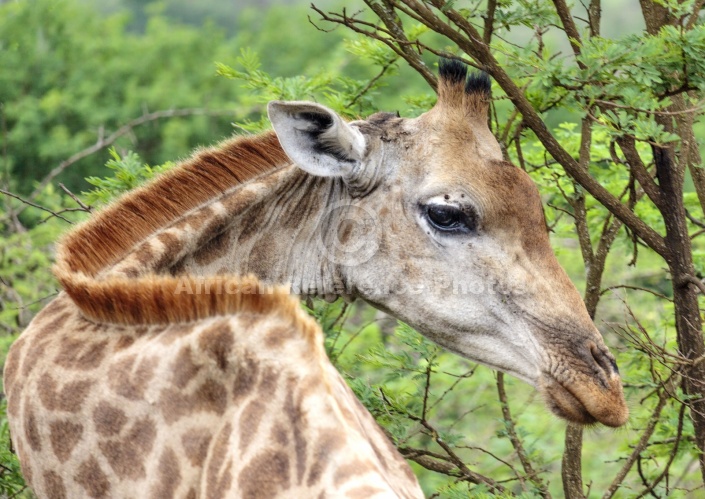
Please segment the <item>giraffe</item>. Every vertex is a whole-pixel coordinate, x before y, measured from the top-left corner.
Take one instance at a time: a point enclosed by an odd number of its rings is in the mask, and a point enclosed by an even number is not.
[[[579,294],[552,254],[538,190],[525,172],[506,162],[486,123],[491,82],[485,74],[467,76],[467,67],[455,61],[441,60],[437,105],[416,119],[381,113],[349,123],[325,106],[307,102],[271,102],[267,109],[275,132],[230,140],[197,153],[151,183],[125,195],[68,234],[58,246],[54,271],[64,291],[38,314],[10,350],[4,372],[11,434],[27,481],[39,497],[423,497],[407,464],[325,357],[321,329],[300,308],[290,293],[361,299],[406,322],[449,350],[517,377],[538,388],[552,412],[573,423],[621,426],[629,418],[616,363],[589,317]]]

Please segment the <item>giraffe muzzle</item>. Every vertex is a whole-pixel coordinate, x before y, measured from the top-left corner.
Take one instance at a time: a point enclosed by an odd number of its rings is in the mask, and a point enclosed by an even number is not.
[[[560,417],[576,424],[587,425],[598,423],[611,427],[620,427],[628,421],[629,411],[624,397],[620,375],[614,359],[604,346],[600,346],[590,343],[583,350],[578,358],[562,360],[558,366],[544,372],[540,378],[539,387],[550,409]]]

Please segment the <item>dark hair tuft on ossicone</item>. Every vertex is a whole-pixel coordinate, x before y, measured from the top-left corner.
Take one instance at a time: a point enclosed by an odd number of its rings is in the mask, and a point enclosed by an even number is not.
[[[465,93],[472,94],[476,93],[481,94],[485,94],[488,98],[491,93],[491,81],[488,74],[482,71],[470,74],[466,82],[465,89]]]
[[[465,81],[467,76],[467,66],[463,63],[454,59],[440,58],[439,65],[439,72],[440,78],[447,81],[452,84],[457,84]]]
[[[466,94],[479,94],[483,96],[489,97],[491,89],[491,82],[487,73],[481,71],[472,73],[468,76],[468,70],[466,64],[458,60],[454,59],[440,58],[439,65],[439,74],[441,79],[452,85],[458,85],[464,82],[464,89]]]

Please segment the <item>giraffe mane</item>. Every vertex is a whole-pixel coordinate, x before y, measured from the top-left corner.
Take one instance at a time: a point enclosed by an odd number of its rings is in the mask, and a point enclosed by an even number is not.
[[[273,131],[254,136],[231,139],[215,147],[203,150],[145,186],[125,194],[66,235],[58,245],[54,274],[85,316],[96,321],[129,324],[149,324],[193,321],[209,316],[240,312],[264,313],[277,311],[297,321],[306,319],[298,311],[298,304],[284,288],[263,287],[255,277],[221,276],[202,278],[191,276],[176,277],[149,275],[133,279],[112,277],[102,280],[99,274],[122,258],[139,243],[180,216],[223,194],[230,189],[290,162]],[[220,292],[193,293],[202,288]]]
[[[66,265],[71,272],[80,272],[93,276],[117,261],[138,243],[182,214],[203,204],[235,186],[289,162],[274,132],[267,132],[256,136],[235,138],[199,152],[143,187],[130,191],[94,215],[86,222],[68,233],[59,244],[56,261],[61,265]]]

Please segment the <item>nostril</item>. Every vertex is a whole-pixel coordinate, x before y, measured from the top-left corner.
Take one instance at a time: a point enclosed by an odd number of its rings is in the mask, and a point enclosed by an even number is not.
[[[618,366],[615,359],[611,356],[610,355],[609,360],[610,364],[616,374],[620,374]]]
[[[611,354],[607,351],[594,344],[593,343],[590,347],[591,354],[595,362],[608,377],[608,378],[615,374],[619,374],[619,370],[615,360]]]

